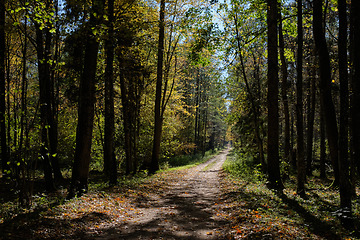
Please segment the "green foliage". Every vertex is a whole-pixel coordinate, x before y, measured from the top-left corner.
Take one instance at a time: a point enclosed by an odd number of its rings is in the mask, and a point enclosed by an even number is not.
[[[199,164],[207,161],[212,157],[218,153],[218,151],[209,150],[203,155],[200,153],[194,154],[180,155],[165,159],[161,159],[160,163],[162,167],[161,168],[165,170],[167,170],[175,168],[188,168]]]
[[[240,178],[245,179],[250,182],[265,182],[266,178],[264,174],[261,171],[261,165],[256,162],[258,161],[254,160],[254,159],[253,155],[247,152],[242,152],[234,150],[232,150],[231,154],[229,154],[226,161],[223,166],[223,169],[231,175]]]

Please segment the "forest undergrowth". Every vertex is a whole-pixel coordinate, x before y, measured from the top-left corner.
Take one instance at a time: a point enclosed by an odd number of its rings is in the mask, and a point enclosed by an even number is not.
[[[319,179],[317,176],[307,177],[307,192],[306,199],[302,198],[296,194],[296,176],[289,175],[284,181],[285,189],[282,193],[270,190],[266,187],[266,178],[262,175],[258,166],[250,167],[244,159],[232,152],[223,166],[225,175],[222,179],[222,184],[224,193],[230,203],[226,211],[231,221],[231,225],[233,230],[239,238],[243,239],[360,239],[359,229],[351,231],[341,226],[338,208],[340,200],[338,188],[331,188],[332,179]],[[353,213],[355,226],[360,226],[360,199],[358,196],[353,203]],[[359,186],[355,188],[359,197]]]

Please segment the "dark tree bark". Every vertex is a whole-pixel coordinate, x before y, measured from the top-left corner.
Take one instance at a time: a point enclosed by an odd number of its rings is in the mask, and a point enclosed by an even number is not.
[[[360,1],[351,1],[351,34],[352,38],[351,40],[352,44],[352,48],[351,52],[352,56],[352,61],[351,92],[352,97],[351,100],[351,128],[352,137],[351,135],[352,149],[352,160],[357,169],[357,174],[360,175],[360,124],[359,126],[360,118],[360,45],[358,44],[360,40],[360,17],[359,13],[360,9]]]
[[[76,195],[80,195],[87,192],[88,188],[88,183],[89,167],[91,155],[91,149],[94,115],[94,107],[96,99],[95,92],[97,62],[99,43],[94,34],[92,29],[97,27],[100,22],[99,16],[102,16],[101,12],[104,7],[104,4],[102,0],[92,0],[92,13],[87,28],[87,34],[85,46],[84,66],[80,82],[80,90],[78,112],[78,120],[76,136],[76,144],[71,183],[68,197],[71,198]]]
[[[114,149],[114,131],[115,127],[114,122],[114,79],[113,75],[114,49],[114,0],[108,0],[108,37],[105,43],[106,60],[105,79],[105,119],[104,142],[104,170],[108,175],[110,184],[115,185],[117,182],[117,170],[116,159]]]
[[[278,95],[279,91],[278,86],[279,81],[278,74],[278,55],[277,46],[278,48],[277,25],[278,11],[277,0],[267,0],[267,15],[268,37],[268,69],[267,73],[268,83],[268,94],[267,98],[268,104],[268,137],[267,141],[268,167],[268,179],[270,188],[279,189],[283,189],[280,173],[279,152],[279,118]]]
[[[49,191],[53,191],[55,188],[54,181],[52,175],[52,167],[50,163],[50,157],[51,153],[50,146],[50,129],[53,124],[51,104],[50,85],[50,76],[49,53],[49,46],[48,44],[50,40],[49,37],[48,29],[40,30],[40,25],[36,22],[36,46],[38,61],[38,73],[39,77],[40,97],[40,107],[41,129],[41,148],[40,152],[41,158],[43,162],[45,180],[46,184],[46,189]],[[44,31],[45,33],[45,44],[44,41]]]
[[[1,144],[0,142],[1,152],[1,165],[3,173],[7,170],[9,170],[8,161],[7,139],[6,132],[5,116],[6,112],[6,94],[5,85],[6,87],[5,80],[6,82],[5,73],[5,62],[6,64],[5,57],[6,50],[5,39],[5,0],[0,0],[0,138]]]
[[[296,91],[296,121],[297,143],[297,194],[302,197],[305,197],[305,185],[306,171],[304,151],[304,140],[303,107],[303,77],[302,73],[303,63],[303,44],[302,9],[302,0],[297,0],[297,30],[298,34],[297,43],[298,47],[297,52],[297,63],[296,68],[297,72]]]
[[[27,158],[27,151],[28,149],[26,145],[24,148],[24,142],[28,142],[27,115],[27,100],[28,80],[26,76],[27,74],[27,64],[28,34],[28,22],[26,16],[24,19],[24,41],[22,51],[22,72],[21,95],[21,106],[20,129],[19,144],[16,158],[18,159],[17,161],[21,163],[19,167],[21,172],[20,186],[19,197],[19,201],[21,206],[28,207],[31,205],[32,187],[31,187],[26,176],[26,172],[28,168],[22,160]]]
[[[163,69],[164,43],[165,33],[165,0],[161,0],[160,5],[159,31],[158,51],[157,68],[156,92],[155,101],[155,110],[154,108],[155,116],[154,121],[155,125],[154,129],[153,146],[152,154],[151,163],[149,167],[149,173],[155,173],[159,168],[159,163],[160,147],[162,131],[162,124],[163,120],[161,116],[161,98],[166,96],[162,96],[162,91]]]
[[[319,57],[320,73],[320,82],[319,86],[320,90],[320,100],[324,114],[325,121],[326,131],[332,164],[334,169],[335,180],[334,184],[339,185],[338,153],[338,130],[335,109],[332,97],[331,88],[331,74],[330,59],[325,36],[325,30],[323,24],[323,9],[322,11],[323,4],[323,0],[313,0],[313,34],[314,36],[316,49]]]
[[[322,108],[322,106],[320,106],[321,110],[320,108],[320,177],[321,179],[325,179],[326,177],[326,135],[324,114]]]
[[[63,178],[61,173],[57,155],[57,127],[55,119],[54,93],[54,85],[51,76],[51,66],[50,62],[51,52],[51,45],[52,37],[48,27],[42,28],[38,22],[34,20],[36,31],[36,49],[38,61],[38,69],[40,93],[40,107],[41,129],[41,153],[40,151],[41,158],[44,164],[44,172],[47,190],[54,190],[54,183],[52,175],[53,173],[55,181],[61,181]],[[47,9],[52,9],[51,1],[47,1],[46,4]]]
[[[352,217],[352,208],[351,201],[352,193],[351,189],[350,168],[348,153],[348,136],[349,101],[348,78],[348,68],[347,45],[347,11],[346,0],[338,0],[339,18],[339,28],[338,49],[340,92],[340,122],[339,131],[339,158],[340,202],[340,206],[343,211],[343,214],[341,218],[342,223],[345,227],[349,227],[353,226]]]
[[[308,101],[307,99],[308,104],[307,121],[307,125],[306,154],[306,172],[309,177],[312,173],[312,166],[313,144],[313,138],[315,114],[316,100],[316,83],[314,75],[315,71],[314,67],[311,67],[310,72],[308,87]]]
[[[139,103],[137,91],[138,93],[138,84],[136,79],[141,76],[130,76],[134,74],[133,72],[129,72],[125,75],[125,69],[131,68],[123,65],[123,66],[123,70],[120,74],[120,82],[122,107],[123,113],[124,138],[124,143],[126,162],[126,175],[135,174],[137,169],[137,137],[138,139],[137,122],[139,110],[138,101]]]

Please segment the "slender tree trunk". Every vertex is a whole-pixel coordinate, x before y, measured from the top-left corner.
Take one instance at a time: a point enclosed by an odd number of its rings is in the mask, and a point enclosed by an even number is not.
[[[278,86],[279,81],[278,74],[278,53],[277,49],[278,45],[277,28],[277,23],[278,13],[277,0],[267,0],[267,14],[268,36],[268,69],[267,73],[268,83],[268,94],[267,98],[268,102],[268,137],[267,141],[268,167],[268,173],[269,187],[276,189],[283,189],[280,173],[279,152],[279,136],[278,95],[279,91]]]
[[[69,191],[69,198],[86,193],[88,189],[88,183],[89,167],[91,155],[91,148],[94,117],[94,105],[96,100],[95,91],[97,62],[99,43],[91,29],[96,27],[100,21],[98,17],[103,15],[100,14],[104,6],[103,1],[99,0],[92,0],[92,8],[93,14],[91,14],[87,31],[87,36],[85,46],[84,66],[80,82],[80,95],[78,110],[78,122],[76,136],[76,144],[71,183]]]
[[[350,168],[348,153],[348,134],[349,102],[348,79],[348,68],[347,45],[347,11],[346,0],[338,0],[339,18],[339,30],[338,47],[339,69],[340,91],[340,111],[339,154],[339,158],[340,202],[340,206],[343,211],[341,219],[343,225],[349,228],[353,226],[352,217],[352,206],[351,201],[352,193],[351,189]]]
[[[331,159],[334,170],[335,180],[335,185],[339,185],[338,151],[338,130],[335,109],[332,97],[331,88],[331,74],[330,59],[326,41],[325,34],[324,26],[322,25],[323,21],[322,6],[323,8],[323,0],[313,0],[313,32],[315,43],[319,58],[320,72],[320,100],[324,113],[327,137],[329,146],[330,154]]]
[[[302,197],[305,197],[305,185],[306,171],[304,151],[304,140],[303,107],[303,77],[302,73],[303,63],[303,43],[302,10],[302,0],[297,0],[297,30],[298,34],[297,43],[298,47],[297,52],[297,64],[296,68],[297,72],[296,93],[297,102],[296,103],[296,120],[297,142],[297,194]]]
[[[108,38],[105,44],[106,59],[105,80],[105,111],[104,150],[104,171],[108,174],[109,178],[109,183],[115,185],[117,182],[117,170],[116,159],[114,149],[114,98],[113,73],[114,51],[114,43],[113,39],[114,31],[114,0],[108,0]]]
[[[200,98],[201,95],[200,90],[200,75],[198,70],[198,74],[196,77],[196,81],[195,100],[195,108],[196,106],[195,113],[195,134],[194,141],[196,145],[196,150],[200,149],[199,148],[200,142],[200,101],[201,103]]]
[[[5,4],[6,0],[0,0],[0,138],[1,144],[0,142],[1,152],[1,166],[3,173],[7,173],[6,170],[9,170],[9,165],[6,163],[9,161],[8,156],[7,142],[6,129],[5,119],[6,109],[6,92],[5,88],[6,84],[5,83],[6,79],[5,78],[5,62],[6,64],[5,57],[6,50],[5,37]]]
[[[51,191],[55,190],[54,180],[52,175],[53,173],[52,168],[50,162],[50,156],[49,129],[51,126],[49,121],[51,113],[50,98],[50,74],[49,61],[48,54],[44,48],[44,35],[43,30],[40,30],[40,25],[36,23],[36,46],[38,62],[39,88],[40,86],[40,107],[41,129],[41,148],[40,153],[43,164],[46,187],[47,191]],[[45,28],[44,31],[48,31]]]
[[[57,153],[58,141],[58,128],[56,118],[57,105],[55,103],[55,98],[54,79],[51,75],[51,67],[50,60],[51,50],[52,36],[48,29],[46,29],[45,34],[45,55],[46,63],[44,63],[46,66],[46,78],[49,83],[45,85],[48,89],[46,94],[48,107],[47,108],[47,118],[48,130],[49,152],[49,156],[51,164],[55,182],[59,182],[63,180],[63,177],[61,172]]]
[[[55,29],[55,33],[52,40],[50,32],[48,32],[47,43],[48,48],[47,51],[50,56],[51,49],[50,49],[52,42],[53,46],[54,55],[53,59],[52,64],[48,63],[52,69],[50,71],[50,93],[51,113],[50,118],[51,126],[49,130],[50,148],[51,153],[50,158],[52,165],[54,173],[54,179],[56,183],[58,183],[64,180],[61,171],[57,152],[58,148],[58,118],[59,96],[59,91],[58,84],[59,74],[56,66],[59,61],[59,54],[60,36],[59,24],[57,20],[54,25]],[[55,11],[55,18],[58,19],[58,0],[53,0],[53,8]]]
[[[24,43],[22,51],[22,75],[21,96],[21,111],[20,128],[20,132],[19,149],[18,150],[20,154],[20,158],[22,158],[22,156],[23,148],[22,150],[24,139],[25,125],[27,114],[27,76],[26,78],[27,70],[27,40],[28,36],[27,25],[27,19],[25,16],[24,23]]]
[[[21,95],[21,107],[20,128],[19,145],[17,151],[17,161],[21,163],[19,167],[21,172],[20,188],[19,195],[19,199],[20,205],[25,207],[29,207],[31,202],[31,195],[32,195],[30,187],[28,185],[28,180],[31,176],[26,176],[26,170],[28,170],[28,166],[26,166],[24,161],[22,160],[26,158],[26,147],[24,147],[24,137],[26,131],[27,113],[27,89],[28,83],[26,75],[27,73],[27,49],[28,33],[28,29],[27,31],[28,25],[27,19],[25,16],[24,21],[24,41],[22,51],[22,72]]]
[[[124,134],[126,165],[126,175],[134,174],[136,170],[134,167],[136,149],[134,144],[135,140],[136,128],[135,130],[136,122],[136,112],[135,108],[137,108],[132,104],[135,104],[133,97],[135,89],[131,88],[131,83],[132,79],[129,75],[130,80],[126,81],[125,77],[124,77],[123,73],[120,73],[120,83],[121,95],[122,105],[124,120],[123,118]]]
[[[307,154],[306,159],[306,169],[307,175],[311,175],[312,173],[312,165],[313,143],[314,121],[315,117],[316,97],[316,84],[314,75],[315,71],[314,67],[311,67],[308,91],[308,103],[307,124],[307,142],[306,147],[307,145],[306,154]]]
[[[159,161],[160,149],[162,130],[162,124],[163,120],[161,116],[161,98],[166,96],[161,96],[162,89],[163,71],[163,63],[164,49],[165,27],[165,0],[161,0],[160,5],[159,31],[158,51],[157,68],[156,94],[155,99],[155,117],[154,121],[155,125],[154,130],[153,144],[152,157],[150,166],[149,171],[151,173],[155,173],[159,168]]]

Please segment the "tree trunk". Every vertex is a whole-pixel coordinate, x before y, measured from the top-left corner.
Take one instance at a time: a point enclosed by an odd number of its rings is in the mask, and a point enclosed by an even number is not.
[[[156,94],[155,99],[155,117],[154,122],[155,124],[154,129],[153,146],[151,163],[149,167],[149,173],[155,173],[159,168],[159,161],[160,149],[162,129],[162,124],[163,120],[161,116],[162,81],[163,79],[163,58],[164,52],[165,18],[165,0],[161,0],[160,5],[159,31],[158,53],[157,66]]]
[[[121,71],[120,76],[120,83],[122,106],[123,114],[124,140],[125,144],[124,146],[125,150],[126,166],[126,175],[133,174],[136,172],[135,166],[135,162],[136,148],[135,144],[136,138],[135,134],[136,134],[136,116],[137,111],[136,109],[134,96],[136,91],[133,86],[131,83],[133,79],[131,77],[128,73],[129,80],[126,81],[124,74]]]
[[[108,173],[110,184],[115,185],[117,182],[117,170],[116,159],[114,149],[114,89],[113,71],[114,53],[114,43],[113,39],[114,31],[114,0],[108,0],[108,38],[105,43],[106,60],[105,79],[105,113],[104,146],[104,170],[107,175]]]
[[[36,48],[38,60],[38,69],[40,93],[40,105],[41,131],[41,159],[43,160],[44,166],[46,185],[48,190],[54,189],[54,185],[52,177],[53,173],[55,181],[61,181],[63,178],[61,173],[57,155],[57,148],[58,142],[57,131],[57,127],[55,119],[54,92],[54,85],[51,76],[51,66],[50,62],[52,37],[48,27],[41,29],[40,24],[35,21],[36,33]],[[46,7],[48,10],[52,10],[52,6],[50,1],[46,2]]]
[[[343,212],[341,219],[343,225],[349,228],[353,226],[352,217],[352,207],[351,200],[352,194],[351,190],[350,167],[348,155],[348,121],[349,113],[348,115],[349,103],[348,78],[348,68],[347,45],[347,11],[346,0],[338,0],[339,18],[339,28],[338,49],[340,92],[340,104],[339,149],[339,158],[340,202],[340,206]]]
[[[307,145],[306,154],[307,154],[306,159],[306,169],[307,175],[311,175],[312,173],[312,165],[313,145],[313,141],[314,121],[315,117],[316,97],[316,84],[314,76],[315,71],[314,67],[311,67],[310,74],[310,76],[308,88],[308,102],[307,123],[307,142],[306,147]]]
[[[320,177],[321,179],[325,179],[326,177],[326,138],[325,123],[324,114],[321,105],[320,114]]]
[[[298,47],[297,52],[297,63],[296,68],[297,72],[296,93],[296,120],[297,142],[297,194],[302,197],[305,197],[305,184],[306,172],[304,150],[304,140],[303,107],[303,78],[302,74],[303,62],[303,39],[302,16],[302,0],[297,0],[297,28],[298,34],[297,43]]]
[[[279,189],[283,189],[280,174],[279,151],[279,132],[278,99],[278,91],[279,93],[278,85],[279,81],[278,76],[278,56],[277,45],[278,41],[277,32],[277,23],[278,9],[276,0],[268,0],[267,13],[268,39],[268,69],[267,73],[268,83],[268,94],[267,98],[268,102],[268,137],[267,141],[268,167],[268,179],[270,188]]]
[[[316,47],[319,58],[320,72],[320,100],[324,114],[326,130],[332,164],[334,169],[335,180],[334,184],[338,186],[339,182],[338,155],[338,130],[335,109],[332,97],[331,88],[331,74],[330,59],[326,41],[325,34],[324,26],[322,25],[323,21],[323,16],[322,12],[323,2],[322,0],[314,0],[313,5],[313,33]]]
[[[96,74],[99,43],[92,31],[92,28],[96,28],[100,20],[97,16],[102,16],[99,12],[104,7],[102,1],[98,0],[92,0],[92,6],[93,14],[91,14],[87,31],[87,36],[85,46],[84,66],[80,82],[80,90],[78,112],[78,120],[76,136],[76,144],[71,183],[69,191],[69,198],[86,193],[88,189],[88,183],[89,167],[91,155],[91,148],[93,127],[94,115],[94,106],[96,99],[95,94]]]
[[[6,170],[9,170],[9,166],[7,163],[9,159],[8,158],[7,140],[6,131],[5,119],[6,109],[6,94],[5,85],[6,87],[5,80],[5,56],[6,50],[5,37],[5,0],[0,0],[0,133],[1,163],[1,167],[4,174],[8,174]]]
[[[284,155],[283,159],[288,163],[290,163],[290,158],[291,160],[290,153],[290,124],[289,105],[287,93],[288,89],[288,85],[287,81],[288,75],[287,68],[288,68],[285,56],[284,47],[285,49],[284,42],[281,14],[280,12],[279,33],[279,46],[281,65],[281,73],[282,78],[281,85],[281,95],[283,104],[284,118],[285,123],[284,130]]]
[[[200,76],[199,71],[198,69],[198,74],[196,77],[195,102],[195,131],[194,142],[196,145],[196,151],[198,151],[200,144],[200,101],[201,92],[200,89]]]
[[[353,162],[357,169],[357,174],[360,175],[360,124],[359,126],[360,118],[360,48],[359,44],[360,38],[360,28],[359,30],[360,22],[360,17],[359,13],[360,9],[360,1],[351,1],[351,21],[352,51],[351,49],[352,57],[352,67],[351,86],[352,90],[351,95],[352,95],[351,102],[351,107],[352,111],[351,113],[352,123],[351,127],[352,137],[351,135],[353,153],[352,154]]]
[[[49,56],[47,51],[47,46],[44,47],[44,31],[47,32],[48,29],[40,30],[40,25],[36,23],[36,46],[38,62],[39,88],[40,86],[40,107],[41,129],[41,148],[40,153],[41,159],[43,163],[45,180],[46,186],[47,191],[51,191],[55,190],[54,180],[52,175],[53,173],[52,168],[50,162],[50,157],[51,153],[50,148],[50,143],[49,132],[51,127],[51,118],[50,85],[50,75]],[[49,41],[45,40],[45,45]],[[45,36],[47,39],[48,35],[46,33]]]

